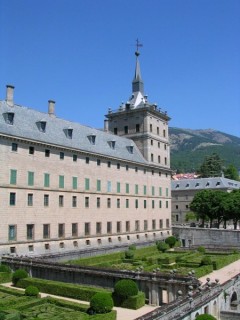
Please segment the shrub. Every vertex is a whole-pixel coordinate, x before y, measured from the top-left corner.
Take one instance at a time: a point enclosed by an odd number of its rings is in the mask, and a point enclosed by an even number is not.
[[[25,295],[27,296],[31,296],[38,297],[39,295],[39,289],[35,286],[29,285],[31,286],[28,286],[25,290]]]
[[[129,297],[134,296],[138,294],[138,289],[137,285],[133,280],[129,279],[122,279],[117,282],[114,287],[114,293],[118,296],[123,299],[125,299]]]
[[[202,266],[207,265],[211,265],[212,263],[211,257],[207,256],[204,256],[201,261],[201,264]]]
[[[211,315],[207,314],[203,314],[198,316],[197,315],[196,320],[218,320],[216,318]]]
[[[173,236],[169,236],[169,237],[165,239],[165,243],[167,243],[171,249],[172,248],[175,246],[175,245],[177,241],[177,239]]]
[[[12,276],[12,282],[14,286],[16,286],[18,281],[21,279],[27,278],[28,276],[28,274],[26,270],[22,269],[19,269],[15,271]]]
[[[90,307],[94,312],[99,313],[107,313],[111,311],[113,307],[113,300],[111,296],[107,293],[97,293],[91,298],[90,303]]]
[[[133,259],[134,257],[134,251],[132,250],[128,250],[126,251],[125,252],[125,259]]]
[[[197,250],[199,253],[203,253],[203,255],[206,251],[205,247],[203,246],[199,246],[197,249]]]
[[[4,320],[5,318],[5,313],[0,312],[0,320]]]
[[[1,264],[0,267],[0,272],[10,272],[10,268],[8,266],[4,265]]]
[[[159,251],[164,252],[168,250],[169,249],[169,245],[166,243],[162,241],[160,241],[159,243],[158,241],[157,247]]]
[[[128,249],[131,250],[136,250],[136,245],[132,244],[133,245],[130,245]]]
[[[139,293],[135,296],[130,297],[123,301],[121,305],[121,307],[131,309],[136,310],[140,308],[145,305],[145,296],[144,292],[137,292]]]

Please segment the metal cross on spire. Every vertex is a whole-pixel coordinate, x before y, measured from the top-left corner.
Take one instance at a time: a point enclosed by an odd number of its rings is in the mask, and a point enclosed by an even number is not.
[[[136,57],[137,56],[140,54],[138,50],[139,50],[139,47],[143,47],[143,44],[140,43],[137,37],[136,42],[136,49],[137,49],[135,53]]]

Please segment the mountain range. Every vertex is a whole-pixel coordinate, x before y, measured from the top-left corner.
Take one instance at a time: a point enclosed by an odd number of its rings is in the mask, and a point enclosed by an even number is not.
[[[170,127],[169,131],[171,150],[171,168],[175,171],[184,173],[187,172],[196,172],[204,160],[206,156],[212,155],[214,153],[218,154],[223,161],[223,166],[227,168],[229,164],[233,164],[239,171],[240,167],[240,138],[235,136],[211,129],[198,129],[200,130],[184,129]]]

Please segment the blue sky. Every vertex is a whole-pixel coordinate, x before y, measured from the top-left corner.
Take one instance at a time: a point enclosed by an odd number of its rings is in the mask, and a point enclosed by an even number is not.
[[[116,109],[131,96],[131,83],[133,78],[135,65],[134,47],[137,37],[143,44],[140,57],[141,71],[149,101],[156,103],[165,110],[172,119],[169,124],[173,127],[197,129],[205,129],[210,128],[228,133],[240,137],[240,0],[33,0],[0,0],[0,99],[5,99],[6,84],[11,84],[15,86],[14,98],[16,103],[46,112],[49,98],[55,100],[57,116],[98,128],[102,128],[105,115],[109,107]]]

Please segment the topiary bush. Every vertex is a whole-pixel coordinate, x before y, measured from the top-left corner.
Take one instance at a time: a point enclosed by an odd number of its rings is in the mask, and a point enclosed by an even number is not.
[[[126,251],[125,252],[125,259],[133,259],[134,257],[134,251],[132,250],[128,250]]]
[[[177,241],[177,239],[173,236],[169,236],[169,237],[165,239],[165,243],[167,243],[171,249],[172,248],[175,246],[175,245]]]
[[[197,315],[196,320],[218,320],[216,318],[211,315],[207,314],[203,314],[198,316]]]
[[[136,250],[136,245],[132,244],[131,244],[128,249],[131,250]]]
[[[204,256],[201,261],[201,264],[202,266],[207,265],[211,265],[212,263],[211,257],[207,256]]]
[[[106,293],[97,293],[91,298],[90,303],[90,309],[95,313],[101,314],[110,312],[112,310],[113,306],[113,300],[110,294]]]
[[[169,245],[166,243],[162,241],[159,241],[157,244],[157,249],[162,252],[164,252],[168,250],[169,249]]]
[[[0,268],[0,272],[10,272],[11,271],[9,267],[5,265],[2,265],[1,263]]]
[[[134,296],[138,294],[138,289],[137,285],[133,280],[129,279],[122,279],[117,282],[114,287],[114,294],[121,298],[121,299],[125,299],[129,297]]]
[[[203,255],[206,251],[205,247],[203,246],[199,246],[197,249],[197,250],[199,253],[203,253]]]
[[[22,279],[27,278],[28,276],[28,274],[26,270],[22,269],[19,269],[15,271],[12,276],[12,282],[15,287],[17,283],[20,279]]]
[[[28,296],[38,297],[39,295],[39,289],[35,286],[29,285],[31,286],[26,287],[25,291],[25,295]]]

